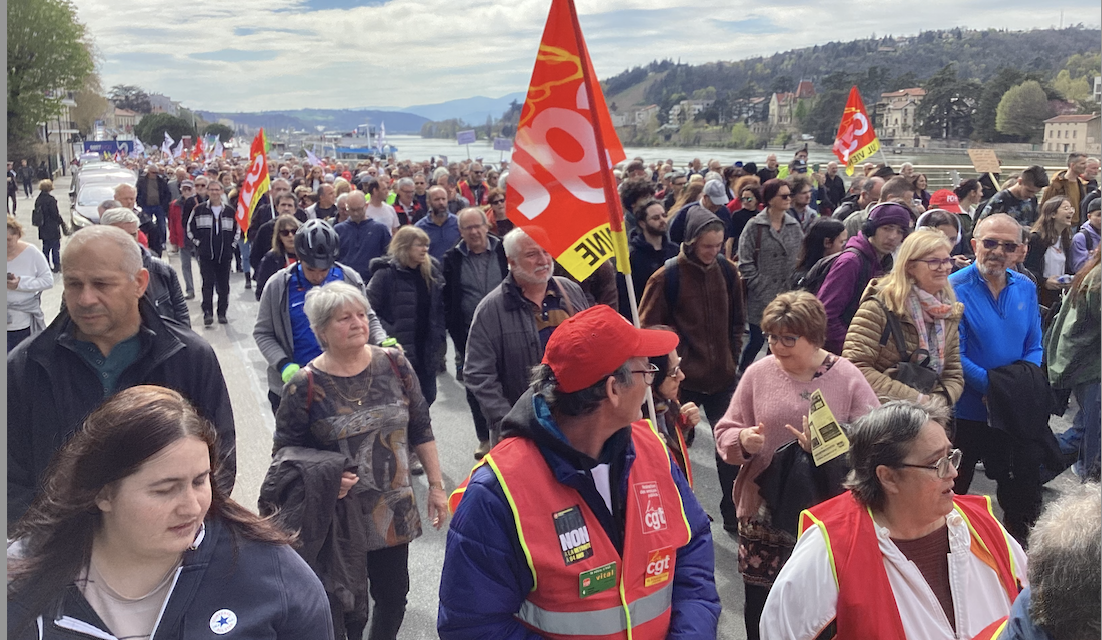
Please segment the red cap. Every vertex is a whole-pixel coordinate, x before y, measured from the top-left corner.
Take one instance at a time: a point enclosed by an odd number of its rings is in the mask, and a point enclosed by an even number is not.
[[[598,304],[567,319],[555,329],[547,343],[542,363],[550,366],[557,380],[559,388],[568,393],[580,391],[610,375],[632,357],[651,357],[668,354],[677,346],[679,338],[673,331],[637,329],[608,305]]]
[[[930,209],[939,209],[958,214],[963,213],[959,205],[959,199],[953,191],[948,189],[940,189],[932,194],[930,198]]]

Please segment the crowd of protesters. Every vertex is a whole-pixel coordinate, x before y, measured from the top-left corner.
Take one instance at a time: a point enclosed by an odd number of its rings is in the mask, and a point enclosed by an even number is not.
[[[671,594],[654,618],[674,637],[714,637],[719,614],[705,510],[738,542],[747,637],[815,638],[833,625],[838,637],[970,638],[1017,610],[1018,590],[1043,578],[1026,569],[1030,531],[1042,513],[1042,485],[1069,467],[1085,482],[1100,479],[1102,443],[1098,163],[1075,153],[1053,178],[1036,165],[991,186],[967,176],[952,189],[934,189],[913,166],[864,165],[848,182],[837,162],[811,168],[802,148],[783,166],[773,154],[762,163],[625,161],[614,170],[629,239],[631,283],[609,262],[579,283],[547,252],[547,231],[507,218],[508,162],[272,159],[271,183],[244,226],[235,217],[247,167],[238,159],[126,162],[139,176],[101,207],[102,225],[78,231],[62,250],[64,223],[46,197],[35,218],[44,252],[21,239],[23,227],[9,215],[9,529],[22,541],[8,552],[17,569],[14,637],[30,637],[34,619],[88,603],[110,631],[150,635],[160,619],[116,603],[134,592],[187,612],[197,598],[177,592],[170,576],[221,550],[223,531],[245,531],[250,557],[291,540],[278,531],[297,531],[298,557],[278,555],[284,577],[241,587],[254,604],[297,588],[285,576],[316,574],[321,584],[303,608],[334,637],[396,638],[410,585],[408,544],[422,533],[409,475],[428,476],[428,515],[438,529],[446,521],[446,493],[429,415],[450,338],[475,429],[473,451],[477,466],[448,541],[438,624],[442,638],[526,631],[566,638],[604,610],[571,617],[590,591],[559,571],[536,594],[541,534],[520,530],[537,504],[506,490],[505,456],[542,452],[552,471],[532,478],[571,487],[588,506],[564,516],[562,558],[590,558],[571,542],[579,518],[600,552],[628,558],[644,551],[624,518],[642,507],[622,493],[631,478],[623,449],[638,446],[651,473],[655,463],[641,433],[614,435],[642,410],[637,374],[654,390],[660,418],[651,426],[672,458],[672,483],[651,495],[680,496],[676,551]],[[190,330],[186,301],[196,297],[192,261],[198,261],[204,328],[226,323],[232,271],[259,300],[253,337],[267,363],[268,394],[276,420],[273,457],[258,507],[274,519],[257,522],[232,501],[235,438],[225,382],[210,345]],[[104,486],[172,482],[145,462],[164,455],[188,475],[187,508],[161,505],[177,539],[124,546],[154,530],[118,519],[138,500]],[[101,470],[83,458],[116,445],[106,416],[153,407],[182,417],[189,426],[126,458],[130,466]],[[849,455],[819,466],[807,422],[813,396],[824,401],[851,439]],[[689,451],[703,416],[712,432],[721,494],[696,503]],[[600,354],[602,371],[575,370],[583,330],[677,346]],[[98,528],[70,558],[47,549],[78,512],[99,514]],[[64,276],[63,312],[49,323],[37,304],[54,271]],[[984,501],[966,496],[978,463],[997,484],[998,521]],[[1074,427],[1057,437],[1047,424],[1075,396]],[[517,535],[478,532],[471,519],[502,517]],[[111,590],[144,552],[158,567]],[[610,430],[607,441],[579,446],[587,419]],[[50,570],[51,588],[77,587],[62,605],[34,583]],[[491,578],[468,575],[473,566],[490,575],[525,574],[508,594]],[[647,333],[624,333],[633,298]],[[95,431],[62,447],[64,464],[49,466],[56,451],[82,426]],[[209,622],[217,635],[232,629],[240,613]],[[867,617],[858,613],[862,598],[883,605]],[[166,259],[178,253],[183,287]],[[962,559],[970,544],[988,555]],[[977,586],[965,595],[958,578]]]

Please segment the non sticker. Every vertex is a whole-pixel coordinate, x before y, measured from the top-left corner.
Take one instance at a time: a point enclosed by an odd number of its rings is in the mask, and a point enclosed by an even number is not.
[[[670,576],[673,559],[673,547],[665,547],[649,553],[644,583],[645,588],[668,580]]]
[[[565,564],[569,565],[591,557],[593,552],[589,531],[578,505],[569,508],[553,514],[554,524],[559,540]]]
[[[601,567],[580,573],[579,580],[580,597],[584,598],[597,593],[607,590],[616,586],[616,563],[612,562]]]
[[[667,529],[666,516],[662,503],[657,482],[651,481],[647,482],[635,483],[634,488],[638,508],[642,518],[643,532],[649,534]]]

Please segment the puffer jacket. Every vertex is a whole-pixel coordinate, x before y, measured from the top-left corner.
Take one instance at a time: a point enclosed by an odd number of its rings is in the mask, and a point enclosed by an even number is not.
[[[848,239],[845,249],[855,248],[859,255],[845,250],[834,260],[816,295],[824,305],[827,318],[826,342],[824,348],[833,353],[840,355],[844,344],[847,328],[856,312],[862,295],[869,281],[890,271],[893,265],[891,255],[880,257],[862,232]]]
[[[859,308],[850,324],[846,335],[842,356],[853,363],[862,373],[878,396],[886,396],[892,399],[918,400],[919,391],[891,378],[901,358],[895,343],[895,339],[885,333],[888,321],[885,310],[877,301],[880,297],[880,279],[873,279],[865,291]],[[950,406],[955,404],[963,391],[964,381],[959,348],[959,323],[963,313],[963,304],[954,301],[951,315],[945,319],[946,343],[943,370],[938,383],[929,395],[938,394],[944,396]],[[919,348],[918,331],[909,314],[899,315],[907,351],[913,352]],[[881,344],[881,336],[887,336],[886,340]]]
[[[747,320],[753,324],[760,324],[763,310],[778,294],[788,290],[788,281],[797,263],[804,233],[800,222],[789,213],[785,213],[783,225],[779,231],[772,229],[767,211],[762,211],[746,224],[738,241],[738,268],[746,288]]]
[[[443,295],[443,276],[438,262],[430,256],[433,284],[429,286],[428,331],[422,342],[417,343],[418,307],[418,279],[422,278],[421,272],[402,265],[390,256],[373,259],[370,264],[371,278],[367,286],[367,294],[371,305],[389,336],[396,338],[402,346],[407,357],[420,374],[425,366],[434,366],[436,352],[445,341],[445,325]]]

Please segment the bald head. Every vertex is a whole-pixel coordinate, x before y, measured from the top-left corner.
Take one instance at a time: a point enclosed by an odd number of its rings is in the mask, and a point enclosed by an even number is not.
[[[366,207],[367,205],[365,193],[356,189],[348,193],[343,205],[347,208],[348,214],[350,219],[356,222],[362,222],[366,217]]]
[[[137,192],[134,186],[124,183],[116,186],[114,193],[114,200],[118,202],[122,208],[133,209],[136,205],[136,200]]]
[[[62,264],[77,264],[82,256],[90,251],[102,252],[108,255],[118,256],[116,267],[132,280],[143,269],[141,248],[125,231],[113,225],[94,225],[80,230],[73,234],[62,253]]]

